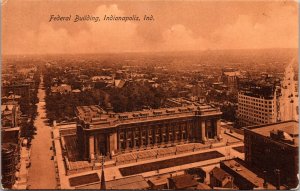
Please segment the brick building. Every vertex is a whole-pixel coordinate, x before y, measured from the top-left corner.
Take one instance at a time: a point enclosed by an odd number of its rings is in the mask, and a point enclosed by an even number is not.
[[[280,181],[281,185],[287,185],[287,187],[294,188],[298,185],[298,180],[297,176],[298,172],[298,122],[294,121],[287,121],[283,122],[265,125],[261,125],[253,126],[245,128],[244,132],[245,154],[245,161],[250,165],[254,167],[262,170],[267,172],[266,173],[275,186],[278,181],[278,174],[275,173],[275,170],[280,170]]]

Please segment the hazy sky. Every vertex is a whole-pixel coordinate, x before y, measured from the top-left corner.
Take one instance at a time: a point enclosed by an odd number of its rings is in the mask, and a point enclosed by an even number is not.
[[[298,4],[293,1],[230,1],[226,0],[214,1],[189,1],[185,2],[179,1],[130,1],[124,2],[120,1],[72,0],[58,1],[36,0],[8,0],[2,7],[2,53],[7,54],[84,53],[127,52],[154,51],[174,51],[220,49],[277,48],[298,48]],[[108,22],[103,20],[104,14],[119,16],[129,16],[136,15],[141,18],[141,22]],[[101,21],[97,23],[93,22],[72,22],[76,14],[83,15],[99,16]],[[71,22],[48,22],[51,14],[55,15],[66,16],[72,15]],[[145,14],[154,16],[154,22],[143,22],[142,19]]]

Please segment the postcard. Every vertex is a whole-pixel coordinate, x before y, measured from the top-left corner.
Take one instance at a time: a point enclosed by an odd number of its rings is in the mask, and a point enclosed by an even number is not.
[[[1,37],[1,185],[3,189],[25,190],[37,189],[64,190],[74,189],[117,190],[290,190],[298,188],[299,180],[299,97],[298,59],[299,27],[299,6],[297,1],[223,0],[192,0],[188,1],[174,0],[103,0],[64,0],[60,1],[40,0],[1,0]]]

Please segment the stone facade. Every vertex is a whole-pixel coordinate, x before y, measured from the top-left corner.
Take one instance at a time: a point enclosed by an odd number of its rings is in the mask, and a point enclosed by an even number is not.
[[[78,118],[77,125],[77,136],[79,144],[80,153],[82,153],[82,158],[91,160],[100,155],[113,156],[119,153],[135,150],[141,150],[149,148],[174,146],[172,145],[189,142],[198,142],[204,143],[218,140],[220,133],[220,120],[221,112],[217,109],[204,104],[198,106],[194,105],[183,107],[177,107],[153,110],[135,112],[117,113],[107,112],[98,106],[83,106],[77,107],[76,113]]]

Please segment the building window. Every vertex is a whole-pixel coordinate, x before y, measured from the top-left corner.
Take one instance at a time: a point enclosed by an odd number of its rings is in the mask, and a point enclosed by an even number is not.
[[[124,139],[125,135],[124,137],[124,133],[120,133],[120,139]]]
[[[121,149],[124,150],[126,149],[126,146],[124,141],[121,141]]]

